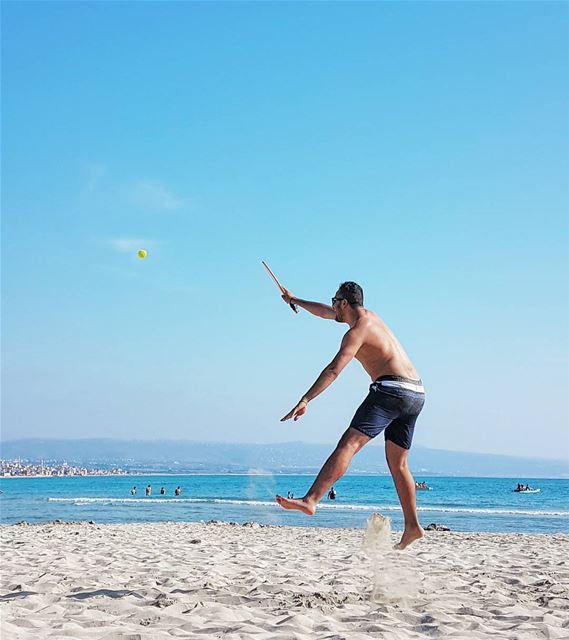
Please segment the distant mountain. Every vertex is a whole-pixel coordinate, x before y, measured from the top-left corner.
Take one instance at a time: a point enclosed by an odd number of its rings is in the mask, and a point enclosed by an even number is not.
[[[5,459],[21,458],[29,461],[64,462],[104,468],[118,466],[131,471],[174,473],[206,472],[219,473],[269,472],[276,473],[312,473],[318,470],[332,450],[332,445],[312,444],[299,442],[272,444],[231,444],[200,442],[181,440],[157,440],[153,441],[102,439],[21,439],[0,443],[0,458]],[[509,456],[448,451],[416,446],[411,451],[410,464],[414,474],[435,475],[488,476],[522,478],[569,478],[569,460],[529,459]],[[387,473],[383,447],[372,445],[364,448],[355,458],[349,473]]]

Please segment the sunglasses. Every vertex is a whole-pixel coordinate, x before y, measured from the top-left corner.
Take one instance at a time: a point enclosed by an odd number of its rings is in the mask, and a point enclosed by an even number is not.
[[[331,300],[332,304],[333,307],[335,303],[346,299],[344,298],[333,297]]]

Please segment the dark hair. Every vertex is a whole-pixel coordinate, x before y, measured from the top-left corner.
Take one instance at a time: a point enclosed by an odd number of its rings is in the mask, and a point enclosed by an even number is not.
[[[364,297],[363,290],[357,283],[351,281],[347,281],[340,284],[338,290],[341,296],[352,306],[363,306]]]

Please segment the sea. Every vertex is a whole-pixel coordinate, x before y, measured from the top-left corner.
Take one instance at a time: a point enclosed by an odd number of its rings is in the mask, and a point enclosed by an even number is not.
[[[373,512],[389,516],[395,529],[402,529],[402,515],[391,477],[386,475],[345,475],[335,486],[337,496],[333,501],[325,497],[313,517],[282,509],[274,501],[275,494],[303,496],[315,476],[299,475],[230,475],[152,475],[0,478],[0,524],[12,524],[20,522],[36,523],[56,520],[71,521],[94,521],[98,523],[135,523],[169,521],[188,522],[210,521],[255,522],[264,524],[347,528],[361,528]],[[452,531],[479,532],[569,533],[569,479],[492,478],[425,476],[416,479],[427,483],[431,490],[417,490],[418,510],[422,526],[434,523],[449,527]],[[513,492],[519,481],[539,491],[528,493]],[[151,496],[145,496],[146,485],[151,485]],[[179,498],[173,495],[177,486],[182,489]],[[136,496],[130,495],[133,485],[137,488]],[[166,495],[159,495],[163,486]]]

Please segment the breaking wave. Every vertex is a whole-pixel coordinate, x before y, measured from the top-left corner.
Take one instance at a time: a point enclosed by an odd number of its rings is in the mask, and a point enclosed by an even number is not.
[[[125,505],[158,504],[170,506],[183,503],[198,504],[227,504],[260,507],[279,508],[275,502],[271,501],[246,500],[215,498],[149,498],[143,497],[139,498],[101,497],[49,497],[48,502],[62,502],[71,503],[78,506],[94,503],[110,505]],[[519,509],[489,508],[470,508],[447,506],[417,506],[418,512],[458,513],[500,515],[512,515],[550,517],[569,517],[569,511],[554,511]],[[379,512],[400,511],[400,505],[362,504],[333,504],[323,503],[319,505],[319,509],[330,510],[348,510],[372,512],[381,511]]]

